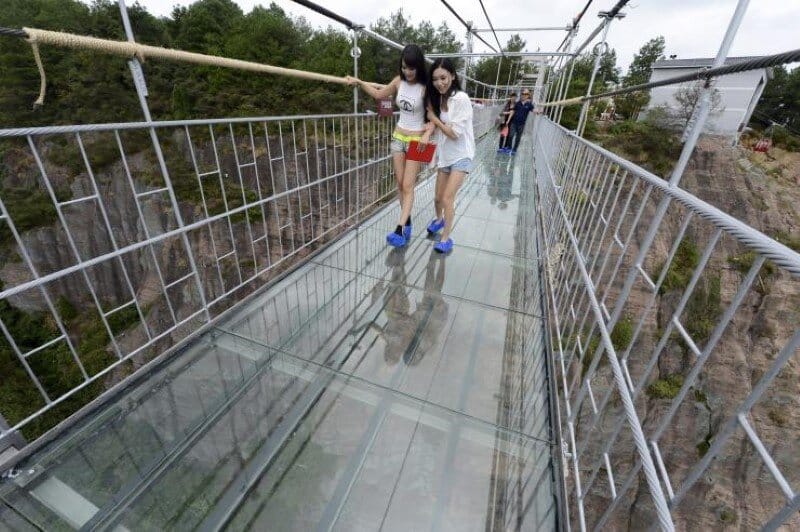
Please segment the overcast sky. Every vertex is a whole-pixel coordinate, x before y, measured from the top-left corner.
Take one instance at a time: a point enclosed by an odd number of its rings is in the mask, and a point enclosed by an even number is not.
[[[636,51],[650,38],[663,34],[666,40],[666,55],[676,54],[679,58],[714,57],[737,4],[737,0],[634,0],[623,10],[627,17],[612,24],[609,34],[609,43],[617,51],[618,65],[625,71]],[[731,51],[731,55],[765,55],[800,48],[800,0],[753,0],[750,4]],[[435,0],[320,0],[316,3],[357,23],[367,25],[402,8],[415,24],[425,19],[437,26],[443,20],[464,41],[464,28],[442,3]],[[585,5],[586,0],[482,0],[495,28],[565,26]],[[564,32],[520,32],[527,43],[527,51],[553,51],[564,37]],[[594,0],[581,23],[577,42],[582,42],[599,23],[598,12],[612,8],[617,0]],[[489,28],[478,0],[449,0],[449,4],[458,10],[464,20],[473,21],[478,28]],[[278,0],[274,2],[294,16],[303,16],[314,26],[344,27],[289,0]],[[168,17],[174,5],[191,5],[189,0],[138,0],[152,14]],[[258,4],[269,5],[269,0],[235,0],[246,13]],[[475,39],[475,51],[489,51],[483,43]],[[495,46],[492,33],[482,33],[483,37]],[[511,33],[497,33],[503,45]]]

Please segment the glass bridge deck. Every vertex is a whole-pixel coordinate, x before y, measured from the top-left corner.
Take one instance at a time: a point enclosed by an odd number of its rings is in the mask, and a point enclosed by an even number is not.
[[[413,239],[405,249],[388,249],[384,238],[397,219],[393,204],[236,311],[229,319],[127,389],[97,415],[76,426],[22,465],[12,488],[0,493],[0,529],[213,530],[223,528],[235,530],[543,530],[556,528],[556,508],[539,270],[535,233],[533,175],[527,148],[515,158],[494,153],[493,138],[479,145],[479,163],[458,196],[454,251],[446,258],[435,253],[423,227],[432,212],[432,179],[417,188]]]

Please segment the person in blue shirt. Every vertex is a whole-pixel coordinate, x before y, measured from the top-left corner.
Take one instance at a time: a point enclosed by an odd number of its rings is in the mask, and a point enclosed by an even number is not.
[[[507,153],[515,154],[519,146],[527,118],[528,113],[532,112],[534,108],[531,98],[531,94],[529,89],[524,89],[521,95],[521,99],[515,104],[513,111],[513,116],[510,124],[508,136],[506,138],[504,150]],[[512,138],[513,140],[513,149],[512,146]]]

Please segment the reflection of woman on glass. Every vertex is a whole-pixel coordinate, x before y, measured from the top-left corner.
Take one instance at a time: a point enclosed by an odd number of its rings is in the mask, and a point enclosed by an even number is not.
[[[442,234],[439,242],[434,245],[435,250],[442,253],[449,253],[454,245],[450,234],[453,228],[455,197],[466,175],[472,170],[475,153],[475,145],[473,127],[473,112],[470,100],[466,93],[460,90],[460,83],[454,66],[451,60],[446,58],[440,58],[433,62],[427,92],[427,117],[437,129],[438,141],[437,165],[438,169],[435,190],[435,217],[428,227],[428,231],[432,236],[441,230]]]
[[[393,370],[388,370],[402,359],[408,366],[417,365],[425,355],[433,350],[441,332],[446,329],[445,325],[448,315],[448,306],[441,293],[445,278],[445,262],[439,254],[432,251],[426,269],[424,292],[419,296],[419,290],[408,289],[405,268],[405,248],[392,250],[387,257],[385,264],[391,268],[390,284],[386,287],[382,281],[377,283],[373,291],[370,307],[378,304],[382,295],[382,317],[373,318],[367,323],[351,330],[351,334],[358,336],[362,331],[369,329],[376,332],[383,341],[383,367],[374,368],[372,378],[392,378]],[[420,298],[413,313],[410,312],[412,299],[411,295]],[[374,341],[369,341],[370,346],[374,345]],[[385,323],[380,325],[384,316]],[[373,358],[373,363],[378,361]]]
[[[411,315],[411,304],[406,278],[404,249],[393,249],[386,259],[386,265],[391,267],[391,281],[384,294],[383,301],[387,321],[381,330],[386,344],[384,350],[384,359],[387,364],[394,365],[399,361],[407,345],[411,341],[414,325]]]
[[[445,277],[445,261],[436,253],[432,251],[427,264],[423,296],[412,315],[417,331],[415,335],[414,349],[407,349],[403,357],[404,362],[408,365],[416,365],[428,352],[432,351],[441,333],[445,328],[448,315],[448,305],[442,294]]]
[[[410,142],[414,139],[423,145],[429,142],[433,127],[426,124],[425,117],[425,95],[427,79],[424,54],[418,45],[408,44],[402,51],[399,64],[399,74],[388,85],[378,88],[360,79],[348,76],[347,79],[350,84],[359,86],[369,95],[377,99],[396,97],[396,102],[399,109],[399,118],[393,134],[390,148],[398,187],[398,194],[401,207],[401,212],[395,231],[387,235],[387,242],[394,247],[403,247],[410,241],[412,229],[411,214],[414,198],[414,186],[421,163],[406,158]]]

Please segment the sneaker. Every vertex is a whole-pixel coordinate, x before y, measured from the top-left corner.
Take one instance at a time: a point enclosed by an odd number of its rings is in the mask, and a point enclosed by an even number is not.
[[[409,224],[403,226],[403,236],[407,242],[410,241],[412,234],[412,226],[413,225]]]
[[[434,235],[443,229],[445,225],[445,221],[443,217],[441,220],[435,219],[431,221],[427,228],[428,235]]]
[[[505,148],[498,148],[497,151],[497,153],[505,153]]]
[[[387,235],[386,240],[391,246],[399,248],[405,246],[407,242],[406,238],[402,235],[399,235],[394,232],[392,232]]]
[[[449,253],[453,248],[454,244],[452,238],[448,238],[446,241],[442,241],[438,242],[433,246],[435,250],[440,253]]]

